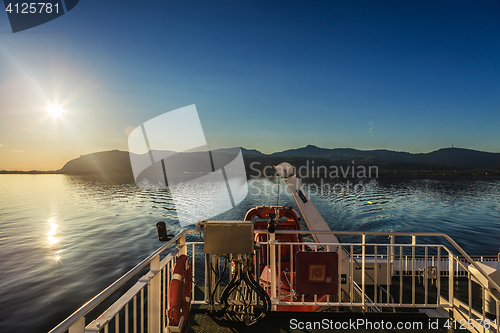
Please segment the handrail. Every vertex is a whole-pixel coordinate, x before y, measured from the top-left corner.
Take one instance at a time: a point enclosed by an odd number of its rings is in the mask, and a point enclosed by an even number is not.
[[[176,243],[184,234],[196,232],[203,232],[203,229],[190,229],[188,230],[184,230],[180,232],[169,241],[147,257],[137,265],[119,278],[113,283],[90,300],[50,331],[49,333],[61,333],[69,329],[71,325],[75,323],[80,318],[84,316],[100,303],[108,297],[124,284],[131,278],[141,271],[145,267],[158,255]]]
[[[392,304],[396,303],[394,301],[394,296],[393,298],[392,294],[388,293],[388,291],[380,285],[379,286],[378,285],[379,289],[380,290],[386,293],[387,296],[388,294],[388,298],[390,298]],[[396,312],[394,305],[392,308],[393,308],[393,312]]]
[[[369,297],[367,294],[364,294],[364,298],[365,306],[369,306],[373,311],[378,313],[381,312],[380,310],[375,304]],[[353,280],[350,281],[354,284],[353,285],[354,289],[358,294],[362,299],[363,297],[363,295],[362,290],[357,283]]]
[[[350,243],[344,242],[334,243],[320,242],[322,243],[308,242],[301,242],[299,243],[295,242],[291,242],[276,242],[276,244],[287,245],[298,245],[296,244],[304,245],[331,245],[352,246],[381,246],[379,245],[390,247],[398,247],[402,246],[409,247],[417,247],[415,248],[422,247],[446,247],[441,244],[416,244],[414,245],[406,243],[385,244],[375,243]],[[377,257],[382,257],[387,255],[378,254]],[[375,255],[372,254],[366,254],[367,257]],[[267,244],[268,240],[263,242],[259,242],[262,243]],[[356,254],[356,256],[360,256],[362,254]],[[423,255],[420,256],[423,257]]]
[[[457,256],[453,255],[453,258],[463,269],[468,270],[468,267],[466,266],[465,265],[463,262],[461,262]],[[445,249],[447,248],[445,247],[444,247]]]
[[[489,276],[486,273],[482,268],[477,265],[475,261],[471,259],[469,255],[449,236],[443,233],[428,233],[420,232],[416,233],[398,232],[381,232],[359,231],[341,231],[321,230],[317,231],[305,230],[276,230],[275,233],[280,234],[309,234],[313,233],[318,234],[324,234],[333,233],[337,235],[365,235],[394,236],[419,236],[442,237],[446,239],[461,255],[481,273],[500,294],[500,286]],[[388,246],[392,246],[392,244],[387,244]]]

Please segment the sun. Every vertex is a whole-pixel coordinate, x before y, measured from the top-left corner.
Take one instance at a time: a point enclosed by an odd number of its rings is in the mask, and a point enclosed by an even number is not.
[[[46,106],[46,110],[49,114],[51,116],[54,118],[57,118],[61,116],[63,112],[63,110],[61,106],[55,103],[54,104],[50,104],[47,108]]]

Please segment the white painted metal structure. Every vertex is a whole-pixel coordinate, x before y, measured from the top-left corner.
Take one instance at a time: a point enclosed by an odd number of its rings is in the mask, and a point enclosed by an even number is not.
[[[430,233],[360,232],[336,231],[337,235],[355,235],[361,238],[361,242],[345,243],[327,243],[319,244],[326,247],[338,247],[350,257],[348,271],[340,270],[339,274],[346,274],[349,278],[345,281],[347,288],[339,288],[341,295],[328,297],[326,301],[320,303],[315,295],[314,301],[294,300],[289,293],[284,293],[277,288],[276,273],[270,276],[274,288],[271,292],[273,305],[288,305],[295,306],[308,305],[337,306],[363,309],[367,311],[380,311],[411,307],[422,309],[432,309],[441,308],[453,311],[454,319],[461,318],[476,325],[471,331],[483,332],[498,332],[500,301],[489,288],[479,281],[475,282],[472,277],[470,267],[474,267],[495,291],[500,291],[499,287],[474,260],[467,255],[451,238],[444,234]],[[203,242],[186,242],[186,235],[193,233],[203,233],[203,229],[183,231],[91,300],[51,331],[53,333],[68,332],[72,333],[95,332],[107,332],[111,329],[115,332],[165,332],[168,325],[164,314],[169,305],[164,296],[169,286],[176,255],[184,253],[190,257],[193,269],[193,276],[197,276],[199,287],[206,288],[207,268],[196,263],[204,262]],[[136,283],[105,310],[89,319],[92,309],[103,302],[125,283],[135,279]],[[378,279],[379,265],[375,264],[373,273],[374,281],[356,281],[350,277],[354,276],[353,272],[359,265],[363,275],[371,263],[390,263],[384,266],[386,279],[382,280]],[[277,258],[276,269],[281,270],[280,254],[285,246],[293,247],[298,244],[275,242],[271,233],[268,241],[261,243],[260,247],[269,246],[269,255]],[[418,244],[418,239],[430,236],[438,237],[449,242],[454,249],[438,244]],[[477,283],[482,293],[482,304],[477,308],[473,308],[472,283]],[[396,240],[388,244],[378,244],[367,242],[369,236],[388,236]],[[496,313],[487,315],[485,302],[487,295],[494,303]],[[462,294],[469,295],[459,298],[451,286],[456,285],[460,281],[465,282]],[[432,281],[427,270],[417,269],[430,265],[437,267],[436,278]],[[195,295],[191,304],[207,304],[207,297]],[[276,233],[288,233],[311,234],[311,231],[276,230]],[[439,297],[429,300],[429,290],[431,286],[437,290]],[[423,302],[417,303],[417,294],[423,290],[425,298]],[[331,231],[315,231],[315,235],[335,234]],[[145,274],[138,276],[142,269],[149,265],[150,270]],[[302,247],[318,244],[314,243],[297,243]],[[477,324],[487,320],[489,324],[488,328]],[[409,235],[412,243],[405,243],[399,240],[408,238]],[[410,287],[410,291],[407,295],[403,291],[403,286]],[[416,255],[421,251],[425,252],[423,256]],[[461,256],[454,255],[453,251],[458,252]],[[430,257],[429,252],[437,253]]]
[[[307,194],[303,189],[301,185],[301,179],[296,176],[293,167],[288,163],[284,162],[274,167],[278,174],[285,182],[288,186],[307,226],[309,230],[331,230]],[[339,241],[335,234],[330,233],[326,234],[311,235],[316,243],[339,243]],[[331,252],[336,252],[336,247],[331,247]]]

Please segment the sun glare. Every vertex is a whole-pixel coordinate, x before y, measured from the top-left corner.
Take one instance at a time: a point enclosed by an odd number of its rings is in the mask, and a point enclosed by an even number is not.
[[[46,109],[46,110],[49,114],[51,116],[54,118],[60,117],[62,115],[63,111],[62,107],[60,105],[53,103],[55,104],[50,104]]]
[[[58,242],[59,242],[59,240],[56,236],[55,238],[57,228],[58,226],[55,220],[54,219],[50,219],[49,222],[49,227],[50,229],[47,234],[48,237],[47,237],[49,245],[53,245]]]

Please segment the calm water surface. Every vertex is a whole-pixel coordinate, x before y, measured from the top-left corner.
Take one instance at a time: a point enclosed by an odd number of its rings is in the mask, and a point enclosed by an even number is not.
[[[178,223],[172,199],[166,191],[144,190],[127,180],[117,178],[107,179],[60,175],[0,175],[0,332],[46,332],[161,245],[156,236],[155,223],[161,220],[166,221],[170,232],[175,233],[182,230]],[[496,255],[500,250],[500,181],[496,179],[450,179],[446,180],[412,179],[385,180],[381,179],[363,182],[365,192],[356,195],[332,190],[334,182],[323,184],[323,191],[312,197],[318,209],[333,230],[432,232],[444,232],[451,236],[471,255]],[[230,220],[242,219],[249,208],[259,205],[275,205],[277,198],[271,190],[272,182],[264,179],[249,181],[250,189],[248,197],[236,207],[217,218]],[[285,194],[281,187],[280,203],[295,206],[291,197]],[[304,184],[322,185],[317,181],[309,181]],[[194,193],[192,200],[200,201]]]

